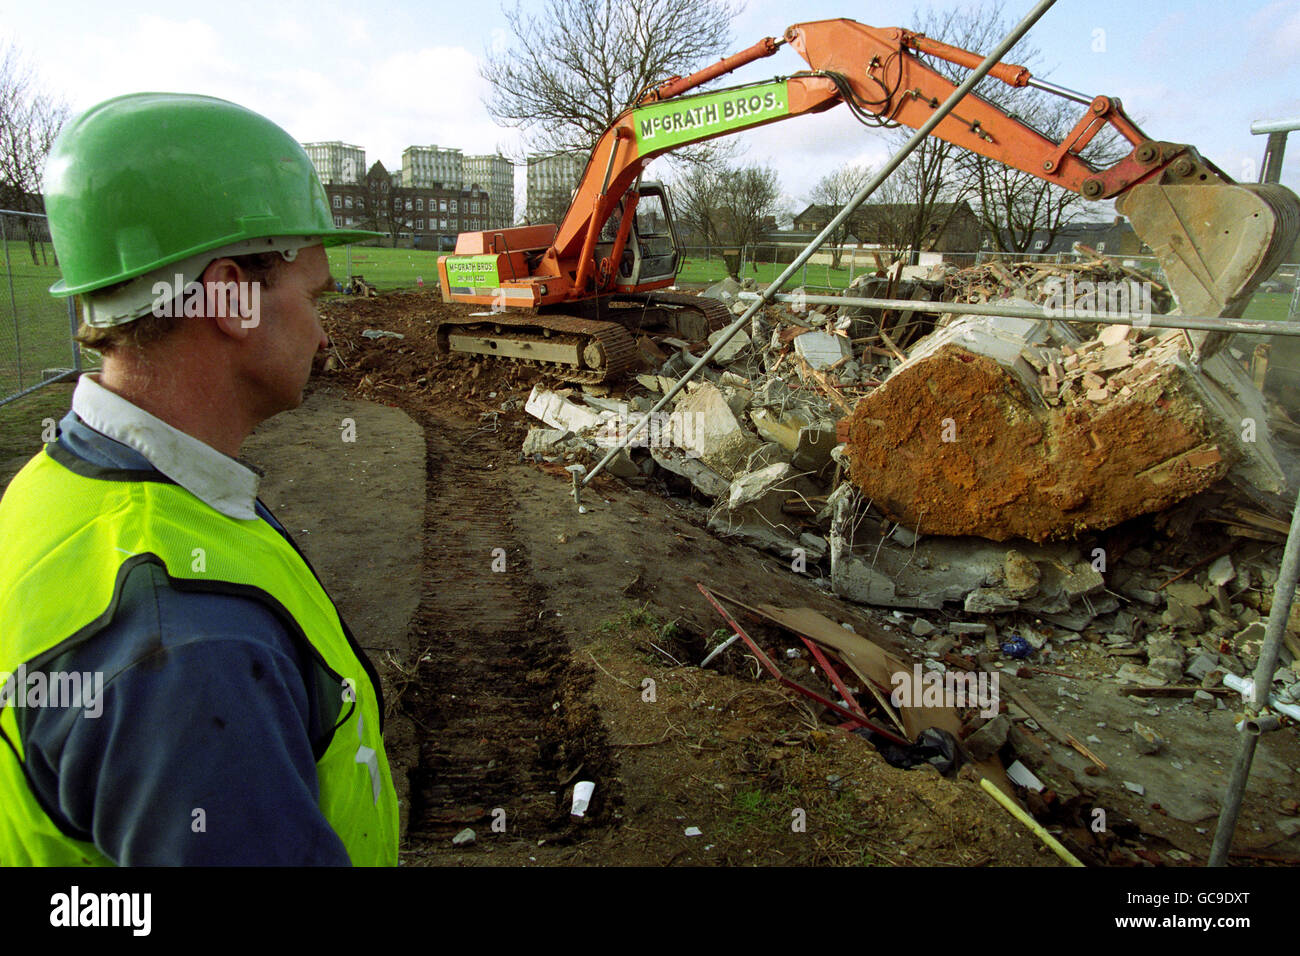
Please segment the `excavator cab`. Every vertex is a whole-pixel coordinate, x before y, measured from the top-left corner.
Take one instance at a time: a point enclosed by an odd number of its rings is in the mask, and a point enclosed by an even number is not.
[[[616,286],[623,291],[653,283],[661,285],[674,279],[677,272],[680,256],[667,190],[660,183],[642,182],[637,190],[638,198],[625,246],[620,257]],[[612,255],[628,203],[626,199],[620,205],[620,212],[609,217],[605,224],[596,247],[596,259],[600,261]]]

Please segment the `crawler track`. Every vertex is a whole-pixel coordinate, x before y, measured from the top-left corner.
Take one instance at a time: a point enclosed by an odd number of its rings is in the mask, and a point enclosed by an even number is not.
[[[608,757],[567,736],[573,720],[556,702],[567,697],[566,687],[581,677],[569,663],[565,636],[540,618],[541,591],[530,579],[529,560],[513,529],[514,509],[502,469],[487,467],[500,447],[494,434],[474,431],[460,420],[440,417],[426,420],[428,501],[423,597],[413,625],[413,645],[420,650],[412,689],[403,697],[402,710],[413,720],[420,743],[418,764],[410,773],[412,803],[408,835],[413,845],[450,849],[447,838],[466,825],[490,833],[494,818],[505,821],[507,838],[562,840],[568,824],[567,808],[559,805],[569,761],[581,759],[597,766]]]
[[[571,344],[581,361],[580,365],[503,355],[496,359],[532,367],[570,382],[593,384],[624,375],[637,365],[636,333],[668,333],[699,341],[728,324],[732,316],[724,304],[708,298],[672,293],[655,293],[647,295],[616,296],[586,304],[583,315],[543,314],[504,312],[489,316],[468,315],[445,318],[438,328],[438,342],[443,351],[451,350],[449,336],[454,330],[496,343]]]

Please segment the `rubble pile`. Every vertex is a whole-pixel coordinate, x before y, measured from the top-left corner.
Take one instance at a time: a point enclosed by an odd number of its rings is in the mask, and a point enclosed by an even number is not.
[[[1196,367],[1183,331],[1060,321],[926,315],[846,306],[798,310],[772,304],[706,366],[608,467],[632,484],[660,483],[669,493],[692,500],[711,530],[768,551],[844,598],[905,613],[940,612],[949,618],[937,626],[918,616],[913,630],[953,651],[965,640],[996,649],[999,620],[1033,620],[1022,633],[1034,653],[1057,640],[1089,640],[1139,650],[1148,635],[1163,635],[1148,660],[1149,674],[1173,681],[1175,664],[1209,673],[1259,618],[1268,575],[1265,554],[1285,534],[1284,472],[1268,434],[1268,405],[1237,356],[1227,349]],[[710,343],[660,342],[661,356],[616,395],[608,387],[534,388],[526,410],[545,424],[528,432],[523,454],[538,460],[591,465],[624,437],[702,356]],[[892,268],[884,275],[858,277],[851,294],[934,300],[941,294],[986,298],[1006,292],[1041,303],[1070,267],[994,263],[960,271]],[[1147,533],[1191,542],[1190,528],[1210,522],[1213,535],[1256,546],[1250,566],[1236,569],[1237,590],[1189,592],[1199,577],[1164,586],[1178,568],[1128,541],[1107,566],[1109,539],[1097,536],[1141,515],[1150,515]],[[741,315],[746,285],[728,280],[707,291]],[[1098,278],[1132,271],[1100,264],[1073,268],[1072,275]]]
[[[1005,262],[995,260],[963,269],[950,269],[944,274],[945,300],[965,304],[986,303],[1010,298],[1036,303],[1045,301],[1058,291],[1064,295],[1068,289],[1080,295],[1090,290],[1094,295],[1098,287],[1116,289],[1129,282],[1139,282],[1139,290],[1149,290],[1151,310],[1166,313],[1173,305],[1172,297],[1165,285],[1152,275],[1100,256],[1085,246],[1078,245],[1075,250],[1095,257],[1091,261],[1079,263]]]

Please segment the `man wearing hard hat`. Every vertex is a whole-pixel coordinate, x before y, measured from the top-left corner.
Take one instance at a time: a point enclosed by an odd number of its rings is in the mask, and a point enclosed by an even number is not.
[[[323,188],[305,152],[286,132],[256,113],[216,98],[173,94],[136,94],[107,101],[74,120],[54,144],[47,166],[45,204],[63,278],[50,292],[80,297],[84,322],[78,339],[103,355],[102,372],[81,377],[58,434],[11,482],[0,505],[0,734],[0,863],[12,865],[396,864],[398,805],[381,739],[383,703],[377,674],[294,542],[257,497],[258,475],[236,457],[257,423],[300,404],[315,354],[326,345],[315,302],[332,283],[324,247],[375,235],[335,228]]]

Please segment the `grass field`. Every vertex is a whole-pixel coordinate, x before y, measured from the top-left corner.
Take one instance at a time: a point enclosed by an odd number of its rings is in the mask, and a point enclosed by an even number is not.
[[[436,288],[438,283],[437,272],[437,258],[444,253],[411,249],[353,246],[351,252],[353,276],[359,274],[382,291],[397,289],[415,289],[422,278],[425,288]],[[327,250],[332,274],[340,282],[345,281],[348,274],[347,263],[347,247],[335,247]]]
[[[1286,321],[1290,305],[1291,295],[1287,293],[1260,293],[1254,295],[1242,318],[1275,321]]]
[[[5,269],[5,258],[0,254],[0,397],[40,382],[43,368],[69,367],[73,360],[70,338],[71,333],[66,301],[50,297],[48,289],[59,277],[59,271],[53,264],[53,254],[49,254],[49,264],[33,265],[26,243],[10,241],[6,250],[13,277],[12,287]]]
[[[352,273],[362,275],[380,290],[417,287],[420,277],[428,289],[437,286],[437,257],[443,253],[419,250],[353,246],[352,251]],[[681,284],[704,285],[719,281],[727,275],[726,265],[719,256],[709,260],[698,258],[687,259],[677,279]],[[806,283],[810,286],[840,289],[846,288],[849,281],[849,269],[832,270],[828,265],[810,265],[790,282],[790,288]],[[341,282],[347,277],[347,252],[343,247],[328,250],[332,274]],[[746,267],[745,274],[764,284],[770,283],[784,267],[771,264],[758,264],[757,271],[751,266]]]
[[[849,268],[832,269],[829,264],[809,264],[796,273],[786,284],[787,290],[802,286],[810,288],[847,289],[850,279]],[[678,283],[687,285],[708,284],[720,281],[728,275],[726,265],[719,256],[711,259],[687,258],[678,276]],[[783,264],[765,263],[751,264],[747,263],[743,270],[743,277],[753,277],[762,287],[770,284],[787,266]],[[859,268],[854,271],[854,276],[860,275],[863,270]]]

